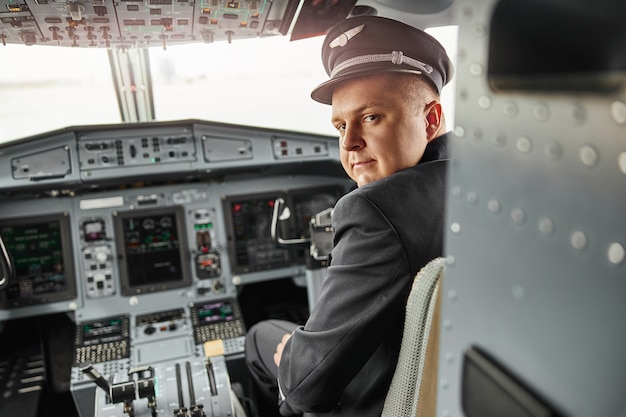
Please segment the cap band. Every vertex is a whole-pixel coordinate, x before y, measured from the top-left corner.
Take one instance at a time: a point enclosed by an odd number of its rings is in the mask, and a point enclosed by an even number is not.
[[[404,55],[402,51],[392,51],[392,53],[384,54],[373,54],[354,57],[346,60],[336,65],[329,76],[332,78],[340,72],[346,69],[356,65],[379,62],[390,62],[397,65],[401,65],[404,64],[416,68],[429,74],[433,71],[433,67],[420,61]]]

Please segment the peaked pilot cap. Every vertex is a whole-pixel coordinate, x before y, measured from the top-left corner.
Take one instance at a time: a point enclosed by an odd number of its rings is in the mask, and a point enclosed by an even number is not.
[[[331,104],[333,90],[339,83],[355,78],[381,72],[400,72],[417,74],[428,80],[439,93],[453,76],[453,66],[444,48],[434,37],[419,29],[389,18],[374,16],[359,16],[346,19],[333,26],[328,32],[322,45],[322,62],[330,79],[316,87],[311,94],[312,99],[325,104]]]

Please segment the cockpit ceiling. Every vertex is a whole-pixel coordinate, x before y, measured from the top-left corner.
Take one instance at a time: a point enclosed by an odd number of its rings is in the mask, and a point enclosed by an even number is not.
[[[299,38],[319,35],[336,22],[348,16],[357,0],[353,0],[323,4],[293,0],[197,0],[120,0],[61,1],[51,0],[0,0],[0,41],[4,44],[42,45],[91,48],[167,46],[173,44],[201,42],[208,43],[269,36],[286,35],[294,23],[299,19],[297,32]]]

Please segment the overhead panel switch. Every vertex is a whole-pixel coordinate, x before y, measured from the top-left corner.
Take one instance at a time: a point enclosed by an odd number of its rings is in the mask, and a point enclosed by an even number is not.
[[[70,13],[72,20],[77,21],[78,21],[82,20],[84,11],[85,11],[85,7],[82,4],[78,3],[68,3],[66,7],[67,11]]]

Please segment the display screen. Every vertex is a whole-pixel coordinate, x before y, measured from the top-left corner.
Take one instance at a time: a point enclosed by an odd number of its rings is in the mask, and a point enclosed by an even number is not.
[[[280,246],[271,238],[271,225],[275,201],[278,197],[282,197],[289,209],[289,216],[277,221],[277,234],[285,240],[309,239],[309,221],[318,213],[334,205],[344,191],[341,187],[332,186],[308,189],[291,190],[281,193],[232,197],[225,199],[224,207],[228,232],[231,269],[236,273],[257,271],[298,264],[304,264],[308,247],[306,243],[287,247]]]
[[[53,302],[70,299],[76,296],[70,240],[69,222],[66,216],[62,215],[4,220],[0,223],[0,231],[15,266],[16,274],[15,278],[11,280],[2,295],[2,305],[6,307],[15,307]]]
[[[231,266],[234,272],[248,272],[269,269],[289,265],[292,258],[289,249],[278,247],[272,239],[270,230],[274,206],[277,195],[262,196],[227,199],[225,209],[228,214],[230,254],[232,262]]]
[[[123,318],[119,317],[82,324],[80,330],[81,332],[82,346],[88,346],[119,341],[125,338],[128,327]]]
[[[191,278],[188,265],[183,254],[187,252],[187,248],[183,224],[183,213],[181,207],[167,209],[147,210],[119,213],[114,217],[116,233],[116,241],[118,250],[120,271],[121,291],[123,295],[128,295],[159,291],[191,285]]]
[[[94,220],[88,220],[83,223],[82,228],[83,228],[84,240],[87,242],[100,241],[106,239],[106,232],[104,220],[100,219]]]
[[[489,28],[487,76],[489,84],[493,89],[501,91],[526,91],[530,92],[551,91],[557,93],[603,92],[618,91],[623,87],[624,73],[626,69],[626,55],[625,51],[626,27],[624,20],[626,13],[626,2],[613,0],[597,2],[591,1],[576,1],[576,7],[571,7],[570,2],[559,2],[536,0],[520,1],[499,1],[493,11]],[[580,37],[580,18],[585,20],[585,35]],[[586,51],[581,57],[580,51]]]
[[[196,312],[199,325],[216,323],[235,320],[235,312],[230,302],[224,301],[220,301],[218,302],[209,303],[201,305],[196,305]]]

